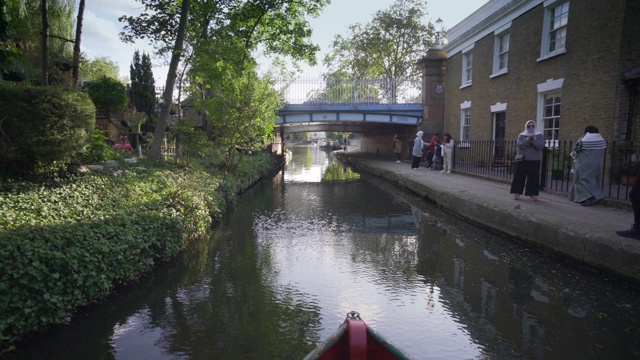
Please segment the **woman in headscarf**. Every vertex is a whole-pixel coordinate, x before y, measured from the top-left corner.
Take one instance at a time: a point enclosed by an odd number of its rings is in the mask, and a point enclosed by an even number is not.
[[[516,145],[517,153],[523,155],[522,161],[517,162],[517,166],[512,183],[510,192],[515,200],[518,200],[524,191],[525,196],[529,196],[531,200],[536,201],[539,194],[539,190],[540,168],[542,153],[545,144],[544,135],[540,132],[536,131],[536,122],[532,120],[528,120],[525,124],[525,128],[523,132],[519,134]]]
[[[443,155],[443,169],[440,173],[451,173],[452,165],[452,158],[454,146],[454,141],[449,133],[445,133],[443,137],[442,143]]]
[[[424,142],[422,138],[423,134],[423,131],[418,131],[415,138],[414,143],[412,150],[412,164],[410,168],[415,169],[419,168],[419,166],[423,153]]]
[[[604,162],[605,158],[605,150],[607,146],[607,142],[601,135],[596,126],[590,125],[585,128],[585,133],[574,145],[572,154],[575,158],[573,173],[573,181],[569,190],[568,199],[584,206],[594,205],[604,197],[602,190]]]

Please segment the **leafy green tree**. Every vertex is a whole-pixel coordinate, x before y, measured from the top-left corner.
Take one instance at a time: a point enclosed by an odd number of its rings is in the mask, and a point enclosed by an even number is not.
[[[208,73],[219,67],[217,78],[225,76],[227,67],[231,64],[242,69],[252,66],[255,62],[250,53],[262,45],[267,53],[283,54],[298,59],[315,60],[315,53],[319,48],[309,42],[311,30],[305,15],[316,15],[329,2],[325,0],[268,0],[260,1],[232,0],[221,2],[213,0],[194,2],[192,8],[190,0],[180,2],[151,0],[139,0],[145,7],[145,11],[137,17],[122,17],[118,20],[127,23],[121,36],[123,40],[132,42],[140,38],[150,39],[159,54],[170,53],[171,58],[163,100],[166,106],[162,108],[149,154],[150,158],[160,159],[160,144],[164,138],[167,119],[169,115],[168,111],[173,101],[173,89],[177,75],[176,71],[180,62],[186,59],[191,67],[190,76],[198,86],[202,95],[197,98],[206,98],[209,92],[208,88],[216,79]],[[205,77],[215,80],[211,82],[203,81]]]
[[[325,56],[323,63],[329,69],[329,73],[336,73],[347,72],[358,78],[382,78],[386,82],[382,89],[387,97],[394,100],[397,95],[397,81],[403,79],[411,79],[417,77],[420,71],[415,64],[425,54],[429,47],[433,45],[435,33],[433,24],[423,24],[422,20],[426,14],[424,10],[427,4],[426,0],[398,0],[388,9],[376,12],[371,22],[364,25],[357,23],[350,26],[348,38],[337,34],[332,44],[330,53]]]
[[[327,132],[326,135],[327,138],[330,139],[338,140],[342,143],[345,138],[348,138],[350,133],[346,132]]]
[[[0,8],[0,65],[0,70],[7,71],[21,71],[33,77],[37,74],[41,75],[41,81],[48,82],[46,74],[50,71],[65,64],[70,64],[72,53],[73,33],[75,0],[2,0]],[[43,23],[43,18],[47,20]]]
[[[378,80],[358,79],[354,79],[352,74],[344,70],[339,70],[324,76],[325,86],[322,90],[315,90],[307,95],[307,99],[320,99],[328,101],[331,103],[377,102],[378,102],[385,83]]]
[[[150,131],[155,128],[156,120],[156,105],[157,103],[155,89],[155,81],[153,75],[150,57],[145,53],[140,57],[139,52],[136,50],[133,57],[133,60],[130,66],[131,90],[131,100],[137,111],[146,113],[149,121],[143,125],[143,131]]]
[[[79,76],[81,80],[95,80],[104,77],[108,77],[114,79],[119,79],[119,67],[117,63],[106,56],[102,56],[91,60],[86,60],[81,63],[80,67]]]
[[[171,56],[164,91],[162,98],[165,105],[161,107],[160,114],[148,155],[150,159],[162,160],[161,145],[164,140],[171,108],[173,103],[173,93],[177,75],[177,69],[184,53],[184,47],[191,8],[191,0],[184,0],[175,4],[167,1],[147,0],[140,0],[145,6],[146,11],[137,17],[122,17],[118,20],[129,23],[125,27],[125,32],[121,33],[122,39],[126,41],[134,41],[134,39],[147,37],[160,46],[158,52],[171,50]]]
[[[200,129],[196,126],[197,124],[195,119],[186,117],[180,120],[171,125],[171,133],[177,140],[179,150],[177,153],[177,161],[180,157],[184,157],[187,165],[191,165],[191,160],[196,157],[203,157],[213,148],[213,144],[208,139],[207,135]]]
[[[287,140],[294,141],[294,142],[310,139],[311,135],[311,133],[309,132],[295,132],[297,133],[293,133],[287,134]]]
[[[259,79],[255,71],[245,71],[239,76],[231,73],[219,84],[214,88],[210,98],[201,101],[197,106],[207,115],[211,122],[214,137],[218,144],[224,151],[225,175],[232,168],[236,155],[265,149],[270,142],[277,116],[275,110],[280,106],[278,93],[273,88],[271,79]]]
[[[88,94],[96,108],[106,112],[110,118],[115,113],[119,113],[124,110],[128,102],[128,98],[124,84],[115,79],[104,76],[88,84]]]

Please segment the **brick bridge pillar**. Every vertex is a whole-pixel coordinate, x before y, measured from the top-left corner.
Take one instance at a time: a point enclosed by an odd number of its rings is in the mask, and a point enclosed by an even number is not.
[[[417,63],[422,69],[422,92],[423,114],[423,121],[419,128],[425,133],[424,139],[428,141],[433,133],[438,132],[442,138],[444,127],[444,107],[446,78],[447,54],[439,45],[428,49],[426,56],[419,60]]]

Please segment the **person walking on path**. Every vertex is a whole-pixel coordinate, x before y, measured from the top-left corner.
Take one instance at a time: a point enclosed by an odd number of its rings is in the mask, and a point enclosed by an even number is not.
[[[432,136],[429,143],[426,156],[426,167],[428,168],[432,168],[433,164],[434,152],[435,148],[436,140],[439,140],[438,135],[439,135],[436,131]]]
[[[452,165],[452,158],[454,147],[454,141],[449,133],[445,133],[443,136],[442,146],[443,150],[443,169],[440,173],[451,173]]]
[[[396,158],[396,163],[401,163],[402,142],[399,138],[398,135],[394,135],[393,142],[393,148]]]
[[[540,168],[542,153],[545,143],[544,137],[542,133],[536,131],[536,123],[532,120],[528,120],[525,124],[525,131],[519,134],[516,145],[518,154],[523,156],[522,160],[517,162],[517,167],[513,179],[510,192],[515,200],[518,200],[524,191],[525,196],[529,196],[531,200],[536,201],[539,194],[539,188]]]
[[[411,168],[414,169],[418,169],[423,153],[424,142],[422,138],[423,134],[423,131],[418,131],[415,138],[412,151],[412,163]]]
[[[597,127],[590,125],[585,128],[585,134],[580,139],[576,141],[571,154],[575,160],[573,170],[573,180],[569,189],[568,200],[579,203],[583,206],[590,206],[595,204],[601,200],[604,196],[602,190],[604,162],[607,143],[600,133]]]
[[[634,222],[631,228],[627,230],[617,231],[616,230],[616,234],[623,237],[632,238],[640,240],[640,181],[637,179],[640,179],[640,170],[638,175],[629,193],[629,198],[631,202],[634,218]]]

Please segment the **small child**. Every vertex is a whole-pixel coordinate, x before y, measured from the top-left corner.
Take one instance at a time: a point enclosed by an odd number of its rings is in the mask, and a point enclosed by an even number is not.
[[[433,163],[431,169],[434,170],[441,170],[443,167],[443,155],[441,141],[442,140],[436,139],[434,148]]]

